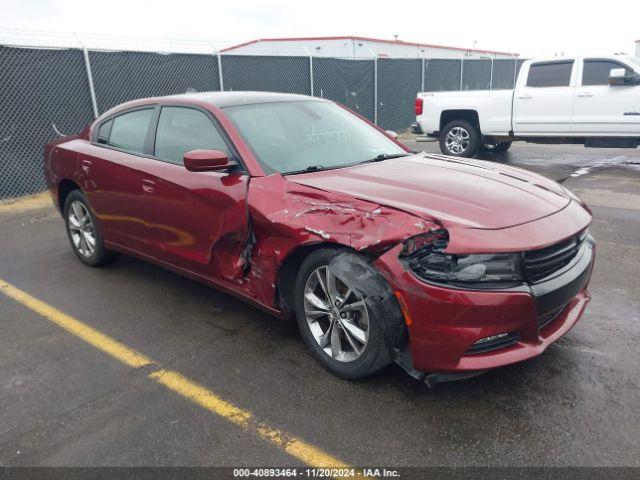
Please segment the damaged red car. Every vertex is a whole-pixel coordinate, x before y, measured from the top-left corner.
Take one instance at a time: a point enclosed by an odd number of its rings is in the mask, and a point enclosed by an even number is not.
[[[313,356],[332,373],[347,378],[361,378],[395,361],[414,377],[435,381],[467,376],[537,356],[576,324],[590,298],[587,289],[594,260],[594,242],[588,231],[592,216],[581,200],[559,184],[531,172],[493,163],[412,152],[390,134],[336,103],[308,96],[254,92],[212,92],[131,101],[107,111],[77,136],[58,139],[45,147],[45,178],[63,217],[71,246],[81,261],[90,266],[103,265],[120,253],[142,258],[235,295],[282,319],[296,318],[302,336]]]

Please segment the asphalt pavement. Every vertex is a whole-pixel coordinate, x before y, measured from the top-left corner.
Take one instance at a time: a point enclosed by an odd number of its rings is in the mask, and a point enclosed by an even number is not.
[[[395,366],[365,381],[345,381],[328,374],[307,353],[294,323],[282,322],[227,295],[138,260],[122,256],[113,266],[94,270],[82,265],[70,250],[60,215],[46,202],[0,206],[0,279],[146,356],[165,369],[178,372],[283,434],[283,442],[268,440],[257,428],[254,432],[150,379],[149,367],[131,368],[0,292],[0,466],[249,466],[301,465],[301,456],[292,455],[287,438],[296,437],[352,466],[640,466],[640,150],[597,150],[574,146],[543,146],[516,144],[506,154],[486,154],[485,159],[525,168],[558,180],[588,202],[594,214],[592,232],[598,243],[596,264],[590,288],[593,299],[580,323],[537,359],[489,372],[469,380],[439,385],[431,391]],[[413,149],[437,152],[437,145],[404,138]]]

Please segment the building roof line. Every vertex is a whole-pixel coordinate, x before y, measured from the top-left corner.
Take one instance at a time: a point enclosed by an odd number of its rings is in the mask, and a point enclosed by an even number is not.
[[[326,36],[322,37],[296,37],[268,38],[256,39],[236,45],[221,49],[220,52],[227,52],[245,46],[262,42],[293,41],[311,41],[334,40],[342,40],[365,41],[407,46],[412,46],[462,51],[467,52],[471,52],[506,55],[518,57],[518,53],[469,48],[455,47],[431,44],[408,42],[400,40],[392,40],[358,36]]]

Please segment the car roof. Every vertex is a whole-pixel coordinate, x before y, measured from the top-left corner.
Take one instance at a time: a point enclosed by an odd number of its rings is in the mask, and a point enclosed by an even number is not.
[[[128,101],[115,106],[101,114],[97,121],[100,121],[105,118],[127,109],[139,107],[143,107],[147,105],[168,102],[183,102],[187,104],[211,105],[218,108],[222,108],[234,106],[267,103],[297,101],[328,101],[324,99],[298,94],[252,91],[231,91],[225,92],[214,91],[210,92],[191,92],[182,94],[165,96],[144,98]]]
[[[163,99],[170,100],[189,99],[209,103],[220,108],[249,104],[266,103],[289,101],[322,100],[310,96],[297,94],[268,92],[252,91],[233,91],[225,92],[216,91],[210,92],[189,93],[167,97]]]

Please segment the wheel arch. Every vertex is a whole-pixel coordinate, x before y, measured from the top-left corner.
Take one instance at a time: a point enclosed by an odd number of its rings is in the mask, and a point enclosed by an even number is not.
[[[295,314],[294,299],[294,288],[286,288],[286,286],[293,286],[300,267],[305,258],[313,252],[320,249],[328,249],[348,251],[354,251],[350,247],[334,242],[317,242],[315,243],[305,244],[299,245],[294,248],[285,256],[278,269],[276,280],[276,301],[278,306],[283,313],[284,318],[289,319],[293,318]]]
[[[77,183],[70,179],[64,178],[58,183],[57,196],[60,212],[63,213],[66,200],[68,196],[72,191],[77,190],[81,190],[81,187]]]
[[[453,121],[458,120],[463,120],[467,121],[476,127],[480,133],[481,132],[480,125],[479,115],[477,111],[472,109],[453,109],[449,110],[445,110],[441,112],[440,121],[440,131],[442,132],[447,124]]]

